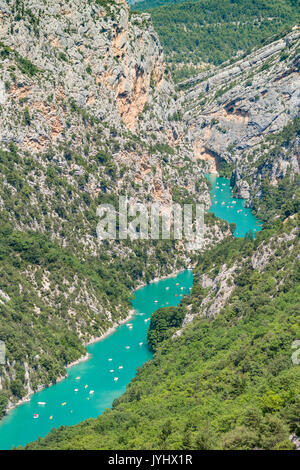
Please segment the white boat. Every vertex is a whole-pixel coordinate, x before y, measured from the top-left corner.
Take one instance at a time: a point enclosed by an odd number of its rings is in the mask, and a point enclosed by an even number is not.
[[[158,300],[153,301],[156,303],[158,303]]]
[[[122,365],[117,368],[119,369],[123,369],[123,366]]]
[[[108,361],[112,361],[112,358],[109,358]]]
[[[46,402],[38,402],[38,405],[46,405]]]
[[[115,382],[118,381],[118,377],[114,377],[114,380]]]
[[[113,373],[115,371],[112,369],[108,372]]]
[[[139,346],[142,346],[143,344],[143,342],[141,342],[140,341]]]
[[[77,387],[76,389],[74,389],[75,392],[79,392],[78,391]]]
[[[90,390],[89,394],[92,395],[94,394],[94,390]]]

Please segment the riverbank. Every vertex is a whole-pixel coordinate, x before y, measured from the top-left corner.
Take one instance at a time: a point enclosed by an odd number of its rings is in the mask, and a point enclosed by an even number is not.
[[[242,238],[251,232],[254,239],[256,232],[262,230],[262,222],[257,219],[250,208],[246,207],[246,200],[242,198],[238,198],[233,195],[229,180],[223,177],[217,177],[211,174],[205,174],[206,177],[210,183],[211,187],[211,206],[208,212],[212,212],[217,217],[225,221],[230,224],[235,224],[235,229],[234,234],[235,238]]]
[[[90,358],[90,354],[86,352],[86,354],[75,361],[66,366],[66,374],[57,378],[55,382],[52,382],[48,385],[42,384],[38,385],[37,389],[36,390],[32,390],[25,396],[17,402],[16,403],[10,402],[9,403],[6,410],[5,416],[10,412],[21,405],[25,403],[30,402],[31,397],[35,394],[45,389],[63,381],[67,376],[67,369],[70,367],[76,366],[82,362],[86,361]]]
[[[118,326],[120,326],[130,320],[134,314],[134,309],[131,309],[127,317],[118,321],[113,323],[113,325],[109,328],[100,336],[91,338],[88,342],[84,344],[85,347],[93,344],[103,340],[105,338],[114,332]],[[68,365],[67,368],[72,367],[72,365]],[[78,363],[83,361],[78,360],[80,361]]]
[[[29,393],[18,401],[14,403],[15,402],[9,402],[6,411],[6,415],[16,408],[23,404],[30,402],[31,398],[33,395],[61,382],[66,379],[68,375],[67,371],[71,368],[84,362],[89,360],[91,356],[88,352],[71,363],[65,366],[65,375],[57,377],[56,381],[49,384],[39,384],[36,390],[31,389]],[[129,314],[123,319],[117,321],[113,323],[111,327],[110,327],[99,336],[91,338],[88,342],[84,343],[85,348],[86,347],[99,342],[115,332],[118,327],[124,324],[130,320],[135,313],[135,309],[130,309]],[[148,284],[156,283],[166,279],[170,279],[175,277],[187,269],[182,269],[173,272],[169,275],[153,278]],[[140,282],[137,286],[132,292],[132,293],[136,291],[145,287],[148,283]]]
[[[89,356],[82,357],[86,360],[72,367],[68,367],[67,376],[64,380],[35,394],[31,398],[30,402],[26,403],[9,413],[0,423],[0,449],[9,449],[15,446],[23,446],[30,442],[47,435],[53,428],[57,429],[61,426],[71,426],[90,418],[95,418],[112,406],[114,400],[120,397],[125,391],[127,386],[136,375],[138,369],[151,359],[153,355],[147,344],[147,331],[152,313],[160,307],[178,305],[182,299],[183,294],[188,293],[193,283],[193,275],[191,270],[185,270],[176,276],[174,272],[165,277],[158,283],[155,278],[143,288],[135,290],[134,294],[131,298],[131,306],[122,313],[127,317],[113,324],[98,338],[91,338],[93,344],[87,346]]]
[[[210,211],[220,218],[236,224],[237,228],[235,232],[235,237],[243,237],[249,230],[253,230],[254,237],[256,231],[261,230],[261,226],[257,222],[255,218],[251,213],[250,209],[245,208],[243,199],[234,198],[230,186],[230,182],[224,178],[219,178],[211,174],[206,176],[210,182],[212,187],[211,194],[211,206]],[[126,317],[113,323],[110,327],[99,336],[91,338],[88,342],[84,344],[85,347],[101,341],[116,331],[117,327],[125,323],[131,319],[135,312],[132,308]],[[46,385],[39,385],[36,391],[32,391],[16,403],[10,402],[6,412],[9,412],[20,405],[29,401],[32,395],[55,384],[53,383]],[[55,383],[59,383],[67,378],[67,369],[77,365],[90,359],[89,353],[87,353],[72,363],[66,365],[66,371],[65,375],[58,377]],[[157,282],[175,277],[179,274],[187,269],[191,269],[191,267],[174,271],[168,275],[156,277],[148,283],[150,284],[157,283]],[[146,286],[147,283],[140,281],[132,293]]]

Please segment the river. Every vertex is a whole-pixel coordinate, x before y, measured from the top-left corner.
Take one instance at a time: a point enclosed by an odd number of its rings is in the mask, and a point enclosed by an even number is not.
[[[47,434],[53,429],[63,425],[73,425],[88,418],[96,417],[112,405],[113,400],[121,395],[126,390],[126,386],[136,374],[136,369],[152,358],[152,354],[146,343],[147,330],[151,314],[156,310],[161,307],[178,305],[184,295],[188,294],[193,282],[193,275],[191,270],[186,270],[171,278],[165,279],[148,285],[135,291],[135,298],[132,302],[135,313],[131,319],[117,328],[114,332],[102,340],[87,347],[90,356],[89,360],[67,369],[67,375],[66,379],[33,395],[29,401],[13,409],[0,423],[0,449],[9,449],[15,446],[23,445]],[[218,217],[227,221],[236,223],[235,237],[242,237],[251,229],[255,237],[255,232],[261,230],[261,223],[252,215],[251,210],[245,207],[245,200],[233,199],[229,180],[211,175],[207,175],[212,187],[211,193],[212,203],[210,210]]]
[[[222,177],[218,177],[213,174],[205,175],[211,184],[211,196],[212,204],[210,211],[220,218],[227,221],[229,223],[236,223],[236,228],[234,234],[235,237],[240,238],[244,237],[250,230],[255,239],[255,233],[262,230],[262,224],[252,213],[250,208],[245,207],[245,200],[234,198],[232,194],[232,189],[230,185],[230,180]]]
[[[9,449],[13,446],[23,445],[49,433],[52,428],[56,428],[62,425],[72,425],[89,418],[96,417],[112,405],[113,400],[121,395],[126,390],[126,386],[136,374],[136,369],[152,358],[152,354],[147,345],[146,340],[147,331],[151,314],[160,307],[177,305],[184,295],[188,294],[193,282],[193,275],[191,270],[185,270],[174,277],[162,280],[148,285],[135,291],[135,299],[131,301],[136,314],[124,324],[119,326],[114,332],[102,340],[87,347],[90,354],[90,359],[68,369],[66,379],[33,395],[30,401],[15,408],[0,422],[0,449]]]

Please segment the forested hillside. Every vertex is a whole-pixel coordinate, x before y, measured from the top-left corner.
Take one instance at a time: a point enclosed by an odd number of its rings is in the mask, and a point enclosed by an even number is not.
[[[262,44],[273,35],[279,35],[299,22],[300,14],[299,2],[294,0],[189,0],[182,2],[149,0],[144,2],[137,2],[132,5],[133,10],[150,11],[153,23],[167,54],[167,60],[175,78],[179,80],[194,74],[207,64],[218,65],[231,58],[237,53],[248,53],[253,48]]]
[[[170,205],[173,197],[178,201],[197,194],[208,202],[209,196],[200,165],[195,161],[188,143],[183,144],[179,136],[182,132],[180,124],[168,120],[167,115],[176,111],[174,86],[164,71],[164,55],[148,15],[135,15],[130,19],[128,5],[121,1],[72,2],[72,8],[54,1],[24,0],[15,3],[0,2],[0,11],[2,34],[0,45],[0,260],[0,340],[6,343],[6,365],[0,365],[0,419],[8,407],[66,374],[65,366],[86,354],[83,344],[100,336],[116,322],[129,315],[129,294],[140,282],[185,266],[185,256],[172,241],[161,242],[99,241],[97,237],[98,205],[110,202],[117,210],[119,195],[127,195],[129,201],[150,202],[158,200]],[[228,228],[226,223],[220,224],[209,216],[207,226]],[[222,238],[222,231],[217,228],[218,236]]]
[[[300,409],[300,367],[292,363],[292,344],[300,335],[299,309],[300,287],[300,269],[299,220],[299,215],[277,229],[262,232],[255,241],[248,239],[224,242],[198,259],[198,266],[195,271],[196,278],[191,297],[186,297],[182,306],[178,310],[195,317],[191,324],[186,326],[180,337],[169,339],[156,346],[157,350],[154,360],[144,366],[129,386],[125,394],[114,402],[113,411],[109,410],[95,420],[91,420],[74,427],[55,430],[48,437],[26,447],[30,449],[197,449],[293,449],[294,445],[289,439],[290,435],[299,435]],[[205,316],[209,279],[216,294],[222,286],[215,282],[220,276],[225,279],[224,296],[228,290],[231,294],[222,309],[213,316]]]
[[[47,437],[27,446],[28,449],[228,449],[294,449],[293,436],[300,436],[300,366],[292,361],[293,343],[300,338],[300,247],[299,218],[300,206],[299,175],[290,174],[276,185],[272,185],[266,174],[261,193],[254,198],[255,212],[266,221],[265,228],[254,241],[250,234],[243,239],[227,239],[200,255],[194,254],[194,284],[191,295],[185,297],[178,307],[161,308],[153,314],[148,332],[148,341],[155,353],[154,359],[145,365],[129,385],[125,394],[114,401],[113,408],[98,418],[69,428],[65,427],[52,431]],[[276,141],[284,143],[292,154],[299,136],[298,118],[272,138]],[[264,155],[266,167],[269,158],[280,158],[281,147],[271,147]]]
[[[147,339],[156,355],[143,367],[124,393],[104,415],[70,428],[64,427],[26,448],[95,449],[292,449],[291,436],[299,436],[300,390],[300,367],[291,361],[293,341],[300,339],[299,298],[300,120],[299,29],[294,27],[299,19],[299,0],[190,0],[149,10],[163,44],[163,49],[148,13],[130,11],[125,0],[98,0],[59,2],[52,0],[0,1],[1,32],[0,51],[0,339],[6,345],[6,363],[0,365],[0,418],[19,402],[66,375],[66,366],[86,354],[85,344],[97,338],[129,315],[131,291],[141,284],[181,269],[194,267],[195,285],[179,307],[159,310],[153,315]],[[205,174],[211,170],[231,178],[233,189],[266,225],[254,241],[250,233],[244,239],[234,240],[231,225],[209,213],[205,215],[204,244],[200,250],[188,251],[183,240],[100,240],[97,236],[98,206],[108,202],[118,211],[119,196],[127,196],[129,208],[141,204],[161,203],[163,213],[175,203],[203,203],[208,210],[212,202]],[[169,68],[178,80],[194,73],[200,67],[210,69],[175,87]],[[135,8],[148,8],[149,2],[137,3]]]

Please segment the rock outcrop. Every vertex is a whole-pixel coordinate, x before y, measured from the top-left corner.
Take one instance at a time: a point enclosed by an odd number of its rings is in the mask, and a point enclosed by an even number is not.
[[[275,236],[266,242],[262,242],[257,248],[250,260],[246,256],[238,261],[239,263],[225,263],[217,268],[217,274],[215,264],[210,271],[201,270],[201,265],[199,264],[198,269],[200,273],[196,275],[196,280],[204,291],[196,307],[191,304],[187,306],[188,312],[185,317],[182,328],[175,333],[174,337],[181,335],[184,328],[198,316],[215,317],[222,313],[222,309],[227,305],[229,301],[234,302],[234,290],[240,284],[239,275],[242,269],[245,268],[251,272],[256,271],[259,273],[267,272],[275,261],[280,260],[279,251],[287,253],[292,252],[293,248],[299,246],[298,239],[298,230],[294,228],[290,232]],[[282,289],[283,279],[276,286],[276,290]]]
[[[219,162],[233,163],[237,170],[235,175],[239,185],[240,195],[249,199],[250,195],[247,182],[238,176],[244,172],[238,170],[243,164],[244,155],[257,149],[260,143],[264,142],[268,137],[281,131],[299,112],[300,100],[300,61],[299,50],[300,32],[297,27],[287,36],[264,47],[239,60],[232,64],[215,70],[211,77],[207,71],[181,85],[189,90],[182,92],[181,103],[184,120],[189,130],[187,138],[192,142],[196,151],[196,155],[204,160],[214,158],[216,163],[211,167],[214,172]],[[286,172],[286,167],[291,166],[294,172],[299,172],[299,165],[295,154],[291,155],[287,162],[278,164],[274,170],[273,175],[275,179]]]

